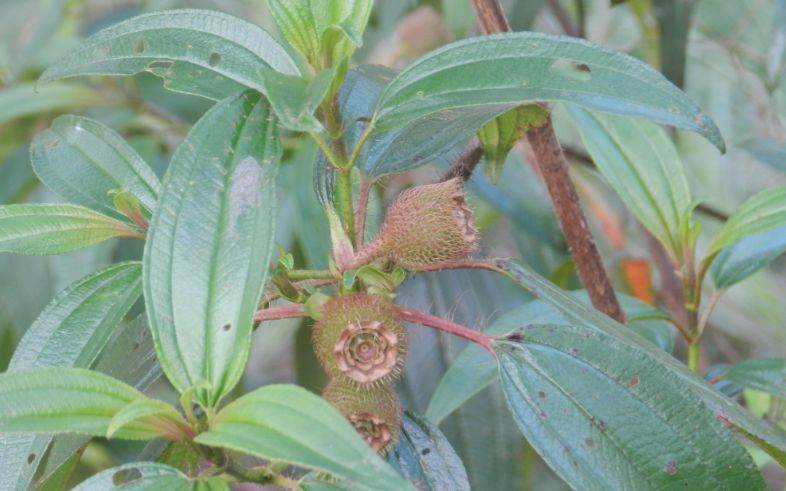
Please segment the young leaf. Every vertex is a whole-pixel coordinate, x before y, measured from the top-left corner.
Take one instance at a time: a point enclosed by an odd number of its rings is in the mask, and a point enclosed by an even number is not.
[[[468,114],[452,111],[426,116],[401,127],[387,131],[372,130],[358,158],[358,164],[361,171],[374,177],[401,172],[429,163],[449,164],[471,138],[479,127],[499,113],[498,109],[492,108]],[[345,143],[348,148],[354,148],[372,118],[380,94],[388,83],[396,76],[396,71],[376,65],[362,65],[348,72],[339,94],[339,99],[345,132]]]
[[[0,374],[0,432],[27,433],[72,433],[99,436],[105,436],[112,418],[127,405],[133,402],[146,399],[145,395],[127,384],[99,372],[79,368],[43,367]],[[116,432],[116,437],[123,439],[151,439],[166,434],[157,423],[146,418],[127,425]]]
[[[769,393],[781,398],[786,398],[786,360],[778,358],[771,358],[767,359],[749,359],[731,367],[723,374],[722,378],[743,387],[763,391]]]
[[[681,260],[685,247],[692,240],[690,219],[693,203],[681,160],[671,140],[664,130],[653,124],[639,119],[590,112],[575,106],[570,106],[570,112],[581,134],[582,140],[602,175],[644,227],[658,239],[675,260]]]
[[[411,482],[415,483],[418,489],[431,491],[446,490],[470,490],[470,486],[464,466],[455,451],[440,430],[434,425],[407,411],[404,416],[399,444],[388,456],[388,462]]]
[[[495,184],[499,181],[506,158],[515,144],[530,127],[537,127],[546,122],[549,113],[544,109],[536,104],[532,104],[511,109],[485,124],[477,132],[479,140],[482,146],[485,159],[484,170],[490,181]]]
[[[177,469],[161,463],[147,462],[141,462],[122,465],[105,470],[87,479],[73,489],[73,491],[112,491],[116,490],[131,491],[230,491],[229,485],[219,477],[212,477],[202,480],[193,480]]]
[[[479,393],[496,378],[498,371],[496,360],[484,349],[475,345],[469,345],[455,360],[442,377],[430,400],[425,416],[429,421],[438,424],[472,397]],[[628,327],[645,339],[667,352],[671,352],[674,346],[675,330],[662,312],[629,295],[617,294],[628,319]],[[535,300],[526,303],[508,312],[495,321],[485,332],[490,335],[503,335],[523,326],[534,323],[560,324],[569,322],[566,317],[544,300]],[[587,306],[592,305],[585,290],[568,292],[567,293]]]
[[[710,272],[715,286],[719,289],[726,289],[744,280],[765,267],[771,262],[786,251],[786,226],[777,228],[744,237],[737,242],[721,250],[712,263]]]
[[[353,489],[400,490],[413,488],[410,484],[403,480],[364,442],[345,418],[327,402],[302,388],[292,385],[269,385],[244,395],[221,410],[212,421],[209,430],[197,436],[195,441],[200,444],[231,449],[259,457],[311,469],[323,471],[350,482]]]
[[[0,207],[0,251],[26,255],[44,255],[59,254],[82,248],[115,237],[126,237],[141,238],[140,233],[121,221],[77,205],[35,204],[15,204]]]
[[[494,342],[499,359],[502,384],[510,408],[522,433],[555,472],[574,488],[621,489],[636,487],[651,489],[678,487],[690,489],[722,487],[764,489],[763,479],[749,455],[736,438],[667,367],[622,340],[598,331],[590,332],[581,326],[538,324],[516,331],[517,340]]]
[[[276,132],[276,125],[266,100],[256,93],[248,91],[230,97],[217,104],[198,121],[174,155],[165,178],[160,200],[152,219],[144,254],[143,280],[147,312],[160,363],[169,379],[181,393],[198,385],[207,385],[209,389],[196,391],[201,405],[212,407],[236,384],[243,372],[249,349],[253,314],[260,298],[273,248],[275,213],[275,178],[281,151]]]
[[[615,322],[603,314],[582,304],[524,265],[508,260],[496,260],[497,267],[515,282],[550,304],[564,316],[572,326],[581,326],[587,333],[605,333],[637,350],[641,357],[653,358],[660,364],[669,369],[675,377],[675,383],[682,383],[684,388],[691,391],[711,410],[715,417],[760,446],[780,463],[786,464],[786,432],[779,428],[757,418],[733,401],[729,399],[670,355],[656,349],[642,340],[627,328]]]
[[[73,109],[78,109],[98,105],[103,102],[95,90],[83,85],[68,83],[60,83],[39,87],[32,83],[26,83],[5,87],[0,94],[0,125],[15,119],[36,114]]]
[[[337,65],[351,56],[354,50],[362,44],[362,38],[373,4],[372,0],[346,0],[330,2],[315,0],[267,0],[275,23],[287,41],[301,53],[317,69],[325,68],[331,65]]]
[[[80,116],[66,115],[55,119],[50,128],[36,135],[31,145],[30,155],[34,170],[44,184],[68,201],[94,209],[108,215],[120,216],[114,205],[110,191],[124,190],[133,194],[147,210],[153,210],[160,190],[160,183],[154,172],[128,143],[112,129],[97,121]]]
[[[128,20],[105,29],[91,36],[76,49],[60,59],[42,74],[40,81],[45,82],[82,75],[131,75],[146,71],[163,78],[167,89],[220,100],[246,87],[263,90],[260,68],[268,68],[289,75],[300,75],[297,67],[283,48],[266,32],[257,26],[227,14],[214,11],[183,9],[149,13]]]
[[[711,258],[722,249],[747,236],[762,232],[778,227],[786,226],[786,186],[779,186],[764,190],[745,201],[726,222],[724,226],[711,241],[706,254],[706,258]]]
[[[449,110],[469,115],[480,110],[498,108],[498,114],[518,105],[541,101],[560,101],[576,103],[591,109],[620,114],[646,117],[655,121],[698,132],[723,151],[725,146],[718,128],[687,96],[655,70],[635,58],[577,39],[530,32],[519,32],[493,35],[454,42],[424,56],[405,69],[390,83],[381,96],[377,108],[377,126],[381,129],[391,129],[433,113]]]
[[[16,348],[9,366],[9,372],[44,366],[89,368],[96,359],[115,333],[117,325],[141,294],[141,267],[139,263],[120,263],[80,280],[57,295],[28,329]],[[4,464],[4,470],[0,478],[0,489],[13,488],[28,488],[47,448],[52,440],[51,435],[37,435],[15,434],[11,435],[0,435],[0,459]],[[126,363],[124,367],[127,371],[131,367]]]
[[[112,417],[106,431],[106,437],[111,438],[118,432],[139,422],[144,421],[164,432],[173,440],[192,437],[194,433],[179,413],[171,405],[157,399],[141,399],[132,402],[124,407]]]

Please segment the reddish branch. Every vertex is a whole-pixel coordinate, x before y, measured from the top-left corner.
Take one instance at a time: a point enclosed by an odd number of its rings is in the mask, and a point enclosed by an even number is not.
[[[482,346],[496,357],[496,355],[490,345],[492,337],[440,317],[435,316],[418,310],[397,306],[398,311],[402,320],[438,329],[466,339]]]
[[[272,320],[278,320],[292,318],[304,317],[307,315],[302,305],[289,305],[258,310],[254,315],[254,319],[256,322],[260,322]]]
[[[368,204],[372,183],[369,179],[361,178],[359,189],[358,201],[355,212],[355,247],[356,249],[364,243],[365,223],[367,212]]]
[[[545,181],[567,242],[576,264],[579,275],[588,293],[594,307],[620,322],[625,322],[625,317],[610,282],[579,202],[577,194],[568,172],[568,165],[549,118],[543,126],[529,130],[525,136],[534,154],[536,162]],[[472,0],[482,32],[486,34],[510,31],[509,26],[498,0]]]
[[[473,138],[462,153],[452,164],[448,170],[441,179],[443,182],[460,176],[465,182],[469,179],[480,160],[483,154],[483,151],[478,138]]]

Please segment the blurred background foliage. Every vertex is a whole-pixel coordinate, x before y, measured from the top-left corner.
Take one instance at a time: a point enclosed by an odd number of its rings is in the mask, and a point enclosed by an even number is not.
[[[786,46],[786,0],[508,0],[505,4],[513,29],[582,36],[596,43],[640,57],[661,70],[692,97],[719,124],[730,150],[723,156],[698,136],[683,132],[673,134],[686,167],[694,194],[704,203],[697,213],[707,237],[745,198],[768,186],[786,183],[786,79],[783,75]],[[0,203],[56,202],[60,199],[40,186],[31,168],[27,145],[35,134],[48,127],[55,116],[68,112],[93,117],[120,132],[160,175],[188,129],[210,105],[209,101],[166,91],[155,76],[80,79],[37,86],[35,82],[42,69],[91,32],[146,11],[185,7],[223,10],[276,32],[263,0],[1,0],[0,17]],[[484,254],[520,257],[565,289],[580,287],[540,176],[528,162],[526,147],[515,147],[496,187],[480,171],[471,179],[471,201],[484,237]],[[618,290],[657,305],[668,305],[652,241],[596,173],[565,113],[556,107],[555,123],[573,166],[572,171],[598,244]],[[565,487],[524,443],[503,405],[501,391],[493,385],[448,418],[441,426],[463,459],[476,489],[556,489]],[[706,370],[720,363],[736,363],[748,357],[783,357],[786,353],[786,311],[781,300],[786,289],[786,262],[782,259],[734,288],[721,300],[706,337],[702,365]],[[141,243],[107,242],[63,256],[25,257],[0,254],[0,369],[4,369],[16,342],[56,292],[73,281],[111,262],[141,257]],[[469,0],[377,0],[363,46],[354,61],[400,68],[421,54],[449,41],[477,34]],[[327,224],[311,185],[316,149],[298,135],[284,135],[285,161],[279,184],[280,214],[277,241],[284,250],[292,251],[300,267],[324,267],[329,249]],[[488,326],[503,313],[530,300],[502,280],[481,272],[445,272],[415,277],[404,284],[397,301],[479,328]],[[297,320],[267,324],[255,333],[253,351],[241,391],[274,382],[294,382],[318,391],[325,380],[309,348],[310,326]],[[410,326],[412,352],[400,390],[408,408],[423,413],[445,369],[464,347],[462,343],[420,327]],[[118,462],[134,459],[143,449],[134,444],[98,441],[88,446],[75,479]],[[410,184],[435,178],[451,155],[434,165],[384,179],[373,197],[370,230],[391,198]],[[781,470],[757,454],[771,484],[783,490]],[[759,394],[745,393],[745,402],[756,411],[768,402]],[[161,380],[153,389],[163,398],[176,397]],[[678,339],[676,353],[685,350]]]

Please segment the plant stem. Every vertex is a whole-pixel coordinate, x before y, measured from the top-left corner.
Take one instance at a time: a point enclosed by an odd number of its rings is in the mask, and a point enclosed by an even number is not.
[[[341,211],[341,217],[347,237],[354,242],[355,236],[355,222],[352,192],[351,172],[348,168],[343,170],[339,170],[337,175],[338,179],[338,193],[339,207]]]
[[[526,138],[535,156],[535,161],[545,181],[567,242],[576,264],[579,275],[595,308],[622,323],[626,322],[625,314],[621,308],[606,272],[578,199],[578,195],[569,175],[567,163],[549,117],[542,126],[528,130],[526,134]],[[511,31],[498,0],[472,0],[482,31],[486,34]]]
[[[699,373],[699,364],[700,344],[699,339],[695,339],[693,342],[688,345],[688,366],[693,372]]]
[[[262,322],[270,320],[278,320],[292,318],[305,317],[307,315],[302,305],[296,304],[294,305],[289,305],[258,310],[254,315],[254,321],[258,322]]]
[[[452,164],[446,173],[441,178],[442,182],[452,179],[459,176],[463,181],[467,181],[471,176],[480,160],[483,155],[483,150],[478,138],[473,138],[464,150]]]
[[[357,206],[355,212],[355,245],[357,249],[364,243],[365,224],[367,213],[368,203],[372,185],[372,180],[361,178],[359,190]]]
[[[342,169],[343,163],[330,147],[330,146],[325,140],[320,133],[314,132],[309,132],[309,134],[312,138],[317,144],[325,155],[328,161],[333,167],[337,169]]]
[[[496,355],[490,345],[490,343],[493,339],[492,337],[453,322],[418,310],[397,306],[396,308],[400,315],[402,320],[423,325],[441,330],[474,342],[482,346],[496,357]]]

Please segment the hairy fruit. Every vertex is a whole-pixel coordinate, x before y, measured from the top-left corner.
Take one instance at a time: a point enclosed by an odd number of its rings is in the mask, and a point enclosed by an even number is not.
[[[380,386],[370,390],[359,390],[354,386],[338,380],[332,380],[323,392],[323,397],[340,411],[348,420],[369,446],[379,453],[383,455],[395,446],[401,429],[402,408],[397,395],[391,386]]]
[[[329,376],[343,380],[356,386],[367,387],[386,383],[395,379],[400,373],[404,363],[407,345],[406,331],[397,320],[397,313],[392,303],[388,299],[373,295],[361,293],[336,297],[322,305],[322,315],[315,325],[313,332],[313,343],[316,355]]]

